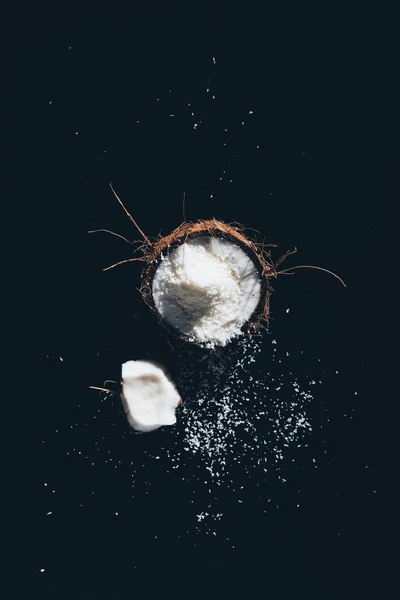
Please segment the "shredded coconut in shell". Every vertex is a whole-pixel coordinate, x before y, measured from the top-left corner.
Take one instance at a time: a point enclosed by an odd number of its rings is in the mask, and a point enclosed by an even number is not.
[[[261,296],[261,281],[257,270],[252,260],[239,246],[227,240],[210,236],[199,236],[182,244],[162,258],[161,262],[154,275],[152,290],[155,305],[160,314],[169,324],[192,340],[212,347],[218,345],[224,346],[234,337],[238,336],[244,323],[250,318],[257,306]]]

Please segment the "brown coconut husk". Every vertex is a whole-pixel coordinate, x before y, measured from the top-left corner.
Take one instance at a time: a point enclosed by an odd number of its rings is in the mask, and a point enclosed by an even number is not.
[[[258,242],[249,238],[244,232],[249,229],[239,223],[228,223],[214,218],[207,220],[199,220],[195,222],[184,222],[168,235],[164,236],[159,235],[155,240],[151,241],[144,233],[125,207],[110,183],[111,190],[127,215],[142,236],[143,241],[137,242],[132,242],[110,230],[102,229],[94,230],[106,232],[121,238],[129,244],[139,244],[134,253],[141,252],[140,256],[123,260],[111,265],[103,270],[109,270],[119,265],[136,261],[144,262],[145,266],[139,291],[143,299],[153,312],[162,326],[182,340],[188,340],[188,336],[184,335],[169,324],[160,314],[156,307],[152,292],[152,284],[155,273],[163,256],[188,240],[200,236],[212,236],[226,239],[239,246],[250,257],[258,271],[262,284],[260,301],[252,315],[242,328],[243,332],[250,336],[268,326],[270,313],[270,297],[273,290],[271,286],[271,280],[281,274],[288,274],[295,269],[302,268],[318,269],[329,273],[338,279],[346,287],[341,278],[334,273],[324,268],[310,265],[301,265],[278,271],[278,266],[289,256],[298,250],[288,251],[274,262],[271,257],[270,248],[278,246],[274,244],[267,244]]]

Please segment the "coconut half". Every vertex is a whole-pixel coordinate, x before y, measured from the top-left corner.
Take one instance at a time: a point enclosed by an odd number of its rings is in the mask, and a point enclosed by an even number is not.
[[[195,223],[185,223],[171,234],[156,241],[147,257],[148,266],[145,272],[141,292],[146,301],[156,313],[160,322],[171,331],[183,339],[210,347],[223,346],[235,337],[258,328],[268,319],[270,287],[267,280],[275,274],[268,252],[245,236],[242,229],[214,219]]]
[[[212,347],[222,346],[241,333],[251,335],[269,322],[269,301],[271,292],[270,279],[297,269],[309,268],[324,271],[334,276],[346,287],[342,279],[332,271],[315,265],[298,265],[278,272],[276,267],[297,250],[285,252],[278,260],[272,262],[269,248],[277,245],[260,243],[251,240],[245,235],[243,226],[230,224],[214,219],[182,224],[170,234],[164,237],[160,236],[152,242],[145,234],[128,211],[110,183],[111,189],[124,211],[141,235],[144,241],[135,251],[141,251],[142,255],[122,260],[104,269],[109,270],[121,264],[140,261],[146,264],[140,289],[143,298],[153,311],[162,325],[181,339]],[[88,233],[107,232],[120,238],[130,244],[135,244],[123,236],[107,229],[96,229]]]

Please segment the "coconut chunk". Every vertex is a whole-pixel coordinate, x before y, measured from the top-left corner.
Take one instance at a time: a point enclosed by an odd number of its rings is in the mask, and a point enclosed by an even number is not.
[[[122,400],[129,424],[137,431],[148,432],[166,425],[172,425],[176,423],[175,410],[181,401],[179,394],[174,385],[165,373],[163,369],[148,361],[139,360],[133,361],[124,362],[122,366]]]

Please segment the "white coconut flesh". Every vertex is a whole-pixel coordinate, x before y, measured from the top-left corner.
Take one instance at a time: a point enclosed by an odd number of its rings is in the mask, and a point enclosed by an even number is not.
[[[155,306],[163,319],[177,330],[187,336],[193,341],[212,346],[224,345],[234,337],[240,334],[242,325],[251,318],[260,300],[262,285],[259,273],[253,261],[240,246],[228,240],[207,235],[194,237],[163,256],[153,278],[152,291]]]
[[[175,410],[181,401],[179,394],[174,385],[161,368],[148,361],[128,361],[122,365],[122,400],[128,421],[133,428],[139,431],[146,432],[154,430],[165,425],[172,425],[176,423]]]

